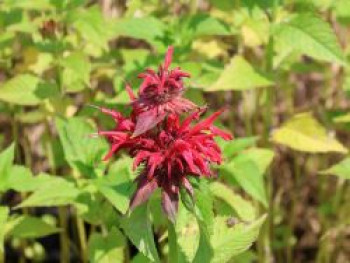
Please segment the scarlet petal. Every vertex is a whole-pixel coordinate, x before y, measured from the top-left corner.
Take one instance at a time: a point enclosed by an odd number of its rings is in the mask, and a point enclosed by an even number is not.
[[[157,189],[158,185],[156,180],[154,179],[150,181],[149,181],[144,177],[140,179],[137,189],[131,199],[129,208],[132,210],[136,207],[142,204],[147,201],[153,192]]]
[[[131,101],[134,101],[136,99],[135,94],[134,94],[132,89],[130,85],[130,84],[127,83],[125,87],[126,90],[128,94]]]
[[[190,134],[194,134],[202,130],[205,130],[210,128],[210,127],[213,123],[218,117],[225,109],[222,109],[214,113],[206,119],[196,124],[192,129],[190,133]]]
[[[117,144],[113,144],[110,150],[107,154],[103,159],[103,161],[105,161],[111,158],[114,153],[119,149],[122,144],[123,143],[115,143]]]
[[[172,58],[174,50],[173,46],[169,46],[166,54],[164,63],[163,67],[164,65],[164,70],[167,70],[169,67],[172,61]]]
[[[135,137],[140,135],[153,128],[154,127],[161,121],[165,118],[166,114],[165,112],[158,112],[156,107],[152,109],[142,113],[138,116],[136,125],[135,130],[132,136]]]
[[[167,189],[163,189],[162,194],[162,209],[169,219],[171,221],[174,223],[175,223],[177,211],[178,211],[178,202],[179,198],[178,191],[174,192],[171,191]]]
[[[216,127],[212,126],[211,128],[210,126],[210,129],[212,133],[221,137],[225,140],[232,140],[233,138],[233,136],[231,134],[224,131]]]

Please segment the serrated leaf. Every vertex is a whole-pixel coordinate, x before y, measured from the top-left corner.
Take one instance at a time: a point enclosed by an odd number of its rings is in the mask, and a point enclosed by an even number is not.
[[[0,206],[0,261],[3,260],[2,255],[4,255],[4,248],[5,230],[5,226],[9,213],[9,208],[4,206]]]
[[[313,58],[333,62],[337,62],[341,64],[345,64],[344,56],[336,37],[329,24],[313,14],[299,14],[294,16],[287,21],[280,23],[275,29],[275,36],[297,50]]]
[[[238,91],[251,89],[265,87],[272,85],[273,83],[264,73],[260,72],[256,69],[247,61],[241,56],[237,55],[232,58],[229,64],[225,66],[225,68],[216,82],[205,90],[209,91],[232,90],[236,90]]]
[[[206,14],[197,14],[190,17],[186,30],[191,32],[191,35],[193,35],[193,37],[197,37],[213,35],[229,35],[230,33],[229,27],[222,22],[218,19]]]
[[[261,227],[265,220],[266,216],[263,216],[255,221],[249,224],[240,223],[230,228],[227,224],[227,218],[223,217],[219,217],[215,218],[214,230],[213,234],[210,239],[213,248],[214,254],[213,258],[211,262],[216,263],[220,263],[227,262],[233,257],[245,251],[251,247],[253,243],[257,238]]]
[[[14,219],[14,220],[9,222],[7,226],[7,235],[11,236],[15,238],[37,238],[53,234],[59,232],[59,229],[54,226],[53,226],[38,218],[30,216],[24,215],[23,215],[19,217]]]
[[[65,91],[70,92],[76,92],[80,91],[90,84],[90,78],[91,64],[87,56],[80,52],[74,52],[68,56],[63,59],[60,64],[63,66],[63,71],[62,78],[63,84],[65,88]]]
[[[6,190],[8,182],[10,176],[10,172],[13,164],[14,156],[14,144],[11,144],[9,147],[0,153],[0,192]]]
[[[274,152],[272,150],[260,148],[251,148],[243,153],[244,157],[244,158],[252,160],[257,166],[261,175],[263,175],[272,161],[274,156]]]
[[[294,116],[288,121],[282,125],[279,129],[275,130],[272,134],[272,141],[289,147],[295,150],[318,153],[332,152],[347,153],[348,151],[344,146],[335,139],[327,135],[326,129],[320,125],[313,117],[311,113],[301,113]]]
[[[92,44],[96,47],[104,50],[108,50],[108,41],[113,35],[112,24],[103,15],[99,8],[97,6],[93,6],[86,9],[75,9],[70,13],[68,18],[76,29],[87,42]]]
[[[51,83],[43,82],[37,77],[29,74],[22,74],[15,77],[2,84],[0,88],[0,100],[15,104],[22,105],[36,105],[41,103],[45,99],[51,97],[57,96],[59,92],[57,86]]]
[[[236,154],[245,149],[246,148],[250,147],[255,145],[258,139],[258,137],[247,137],[245,138],[238,138],[228,142],[226,141],[225,140],[222,144],[223,153],[224,157],[228,159],[232,157]]]
[[[118,35],[141,39],[145,40],[151,43],[157,42],[162,38],[165,31],[166,27],[163,22],[156,18],[151,16],[146,17],[138,18],[122,18],[117,20],[114,25],[114,30]]]
[[[79,170],[85,177],[95,177],[96,173],[95,169],[98,165],[105,166],[105,165],[102,161],[102,156],[107,152],[108,146],[105,140],[101,138],[91,138],[90,135],[96,131],[87,121],[82,118],[75,117],[67,120],[61,119],[56,119],[56,125],[63,148],[65,157],[68,163],[73,167]]]
[[[221,168],[229,172],[243,189],[255,199],[259,201],[267,208],[267,196],[266,192],[263,178],[263,174],[260,169],[258,165],[251,159],[242,154],[237,157],[227,164],[222,166]]]
[[[115,162],[110,169],[107,176],[97,179],[94,183],[101,194],[119,211],[124,215],[128,210],[131,197],[134,191],[134,186],[132,178],[132,173],[130,169],[131,165],[131,160],[124,158]]]
[[[252,204],[252,203],[245,200],[231,189],[227,186],[219,182],[214,182],[210,184],[210,188],[213,194],[213,195],[229,204],[235,211],[240,219],[244,221],[253,221],[256,217],[256,210]]]
[[[52,176],[50,181],[47,181],[47,183],[38,189],[31,195],[20,204],[16,208],[25,207],[42,207],[61,206],[71,204],[73,204],[80,192],[74,185],[74,184],[62,178]]]
[[[116,263],[120,262],[120,263],[124,262],[124,251],[125,239],[121,233],[117,229],[113,228],[108,234],[107,236],[103,236],[102,234],[98,233],[94,233],[90,236],[89,241],[88,247],[89,255],[89,262],[94,263]]]
[[[319,172],[320,174],[335,175],[341,178],[348,179],[350,179],[350,157],[347,158],[325,170]]]
[[[130,240],[138,249],[141,252],[146,256],[153,262],[160,262],[159,258],[155,244],[154,239],[152,228],[150,220],[148,216],[148,206],[147,204],[141,205],[135,208],[129,215],[122,218],[121,223],[121,227]]]

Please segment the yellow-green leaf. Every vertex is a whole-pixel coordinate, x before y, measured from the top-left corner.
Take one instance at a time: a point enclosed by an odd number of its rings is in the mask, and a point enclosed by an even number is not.
[[[350,157],[347,158],[329,168],[320,172],[320,174],[335,175],[342,178],[346,179],[350,179]]]
[[[313,118],[312,113],[304,113],[298,114],[293,117],[279,128],[272,133],[272,141],[289,147],[296,150],[307,152],[319,153],[332,152],[347,153],[348,151],[343,145],[334,138],[327,134],[326,129]]]
[[[272,82],[264,73],[260,72],[256,69],[247,61],[241,56],[235,56],[225,68],[216,82],[206,90],[209,91],[232,90],[245,90],[257,88],[266,87],[272,85]]]

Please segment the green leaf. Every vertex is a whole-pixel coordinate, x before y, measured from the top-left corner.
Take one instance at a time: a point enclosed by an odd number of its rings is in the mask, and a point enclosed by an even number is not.
[[[97,179],[94,183],[97,187],[101,194],[119,211],[123,214],[127,212],[132,194],[134,190],[134,186],[132,178],[131,163],[131,159],[123,158],[115,162],[110,169],[107,176],[102,177]]]
[[[227,222],[228,218],[223,217],[219,217],[215,218],[214,230],[213,234],[210,239],[213,248],[214,254],[213,258],[211,262],[216,263],[228,262],[231,258],[245,251],[251,247],[253,243],[257,238],[260,230],[260,228],[265,220],[266,216],[263,216],[258,219],[250,224],[240,223],[232,227],[228,226]]]
[[[145,40],[153,44],[155,42],[159,41],[163,37],[166,27],[160,20],[154,17],[148,16],[149,17],[135,18],[122,18],[117,20],[114,25],[114,30],[117,34],[121,36],[125,36]]]
[[[36,105],[41,103],[45,98],[53,97],[58,95],[58,90],[57,86],[51,83],[43,82],[37,77],[29,74],[23,74],[15,77],[2,84],[0,88],[0,100],[15,104],[22,105]]]
[[[235,179],[242,188],[255,199],[259,201],[267,208],[267,197],[264,185],[263,174],[260,169],[258,165],[251,159],[243,154],[237,157],[228,164],[221,167],[223,169],[227,170]]]
[[[11,189],[20,192],[29,192],[34,191],[49,184],[53,180],[51,175],[43,174],[43,173],[36,176],[33,176],[31,172],[27,167],[16,165],[14,165],[11,170],[11,175],[8,180],[7,189]]]
[[[15,238],[37,238],[53,234],[58,232],[60,230],[54,226],[53,226],[38,218],[30,216],[24,215],[21,216],[9,222],[7,228],[7,235],[9,235]]]
[[[138,249],[141,252],[146,256],[153,262],[160,262],[154,240],[153,232],[150,220],[148,216],[148,204],[138,206],[138,207],[127,216],[124,217],[121,221],[121,226],[125,233],[131,241]]]
[[[236,55],[232,58],[230,62],[225,68],[216,82],[207,89],[207,91],[233,90],[239,91],[251,89],[265,87],[272,85],[273,83],[265,74],[260,72],[256,69],[247,61],[241,56]]]
[[[336,37],[329,24],[313,14],[300,14],[290,18],[289,20],[281,23],[275,28],[275,32],[276,37],[283,41],[298,51],[316,59],[345,64],[344,56]]]
[[[272,161],[274,156],[274,152],[268,149],[257,148],[253,148],[244,152],[244,158],[252,160],[257,166],[261,175],[263,175]]]
[[[91,64],[87,56],[80,52],[74,52],[69,55],[62,60],[60,64],[63,66],[63,71],[62,78],[63,84],[65,88],[65,91],[70,92],[76,92],[80,91],[86,87],[90,85],[90,78]]]
[[[0,154],[0,192],[6,190],[8,182],[10,175],[11,168],[13,164],[14,156],[14,144],[11,144],[9,147],[2,152]]]
[[[325,170],[319,172],[320,174],[335,175],[341,178],[348,179],[350,179],[350,157],[349,157],[347,158],[346,158],[340,162]]]
[[[65,157],[70,166],[79,170],[85,177],[96,177],[96,173],[95,169],[99,165],[102,167],[106,166],[102,161],[102,156],[107,152],[108,146],[106,141],[101,138],[92,138],[88,136],[97,131],[83,118],[74,117],[67,120],[61,119],[56,119],[56,125],[63,148]]]
[[[228,142],[226,141],[222,144],[223,152],[223,156],[224,154],[225,158],[230,158],[234,156],[234,155],[247,148],[255,145],[258,139],[258,137],[247,137],[243,138],[238,138]]]
[[[5,224],[6,224],[9,213],[9,208],[4,206],[0,206],[0,261],[2,260],[1,256],[4,255],[4,249],[5,231]]]
[[[66,205],[74,203],[75,200],[79,194],[79,190],[74,186],[74,184],[62,178],[52,176],[51,179],[47,181],[47,183],[38,189],[31,195],[20,204],[16,208],[25,207],[40,207],[61,206]]]
[[[93,6],[87,9],[73,9],[73,11],[69,13],[68,20],[72,23],[75,28],[85,40],[88,44],[92,44],[97,48],[104,50],[108,50],[108,43],[109,39],[113,37],[113,33],[112,26],[111,22],[105,18],[100,10],[98,6]]]
[[[308,113],[301,113],[294,116],[281,127],[273,132],[272,137],[272,141],[289,147],[296,150],[307,152],[319,153],[332,152],[347,153],[348,151],[344,146],[335,139],[329,136],[324,128],[313,118],[312,114],[307,112]]]
[[[193,37],[197,37],[213,35],[229,35],[230,33],[229,27],[225,25],[222,21],[218,20],[218,19],[206,14],[197,14],[193,16],[192,16],[189,21],[187,26],[187,30],[190,31],[193,36]]]
[[[235,211],[240,219],[244,221],[253,221],[256,217],[256,210],[252,204],[252,203],[245,200],[231,189],[227,186],[219,182],[214,182],[210,184],[211,192],[212,190],[213,195],[229,204]]]
[[[194,188],[195,210],[195,214],[198,220],[199,220],[205,224],[206,228],[209,232],[211,232],[213,228],[214,217],[213,208],[213,198],[212,194],[210,190],[208,181],[207,181],[203,179],[198,181],[197,187]]]
[[[90,236],[89,241],[88,247],[89,255],[89,262],[94,263],[116,263],[120,262],[120,263],[124,262],[124,251],[125,239],[121,233],[117,229],[113,228],[112,229],[107,236],[103,236],[102,234],[98,233],[94,233]]]

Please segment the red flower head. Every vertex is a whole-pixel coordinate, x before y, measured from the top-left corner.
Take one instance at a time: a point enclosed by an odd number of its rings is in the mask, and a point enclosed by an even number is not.
[[[136,127],[133,136],[137,136],[153,128],[166,117],[167,113],[175,113],[179,114],[193,109],[197,106],[190,101],[182,97],[185,88],[183,84],[182,78],[191,76],[189,74],[180,70],[180,68],[176,68],[172,70],[168,70],[172,60],[173,51],[173,47],[170,46],[165,57],[164,65],[160,65],[158,72],[148,68],[145,72],[140,74],[138,77],[144,79],[139,89],[138,98],[133,95],[131,89],[128,90],[130,96],[133,101],[132,104],[134,108],[134,114],[136,114]]]
[[[108,159],[115,152],[121,149],[125,149],[134,159],[134,169],[143,163],[145,167],[137,179],[138,186],[131,201],[130,206],[131,209],[147,201],[151,194],[158,188],[162,188],[162,206],[164,211],[173,222],[178,208],[179,191],[180,187],[184,187],[190,195],[193,195],[193,190],[187,176],[199,176],[212,177],[213,173],[210,168],[210,163],[215,163],[219,164],[222,162],[220,149],[214,140],[214,136],[219,136],[227,140],[233,139],[231,135],[217,128],[213,124],[214,120],[220,115],[222,111],[216,112],[206,119],[191,126],[192,121],[197,120],[204,110],[195,111],[181,123],[177,114],[169,114],[167,118],[164,122],[158,124],[152,131],[148,131],[136,137],[132,135],[135,131],[136,124],[131,120],[124,118],[116,112],[103,109],[102,111],[114,117],[117,123],[116,127],[114,131],[100,131],[99,134],[106,136],[111,144],[111,149],[106,158]]]

